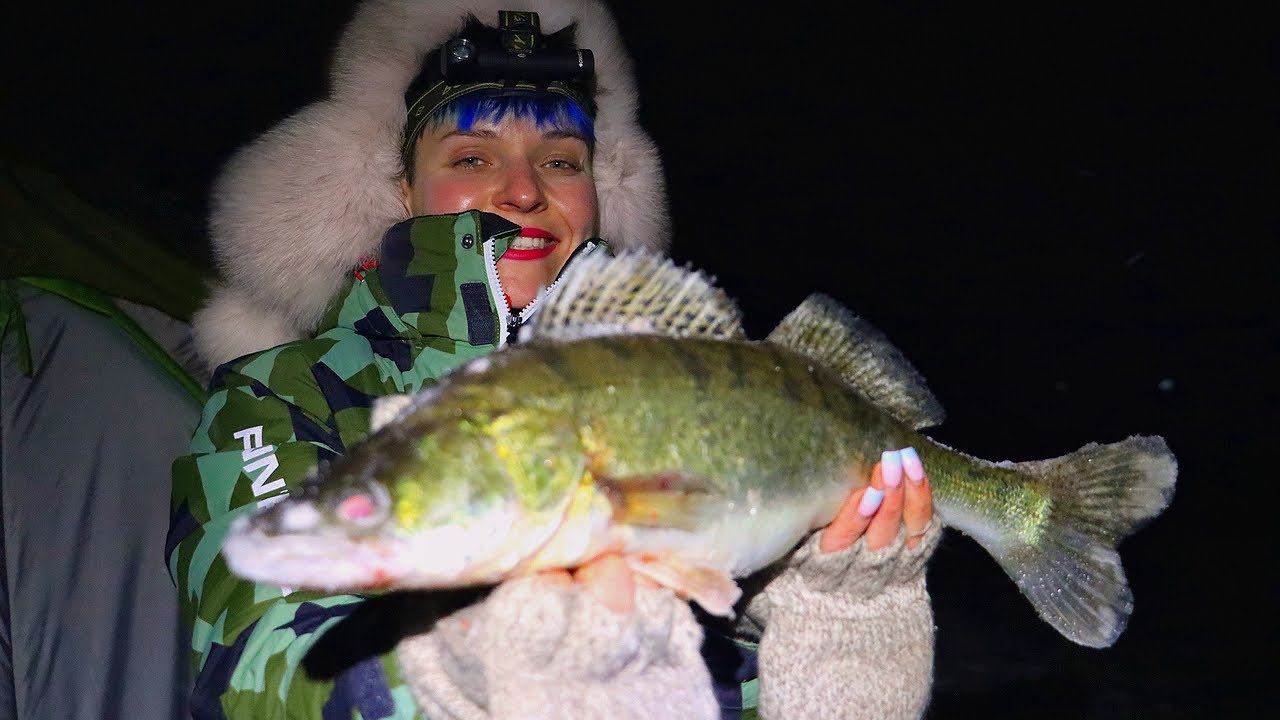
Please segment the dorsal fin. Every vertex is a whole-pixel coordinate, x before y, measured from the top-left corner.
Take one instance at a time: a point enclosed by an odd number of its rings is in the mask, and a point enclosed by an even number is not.
[[[826,295],[814,293],[781,321],[766,340],[789,348],[833,369],[858,393],[899,420],[916,429],[939,425],[946,414],[917,371],[885,335]]]
[[[598,252],[576,261],[543,301],[530,336],[537,339],[572,340],[602,335],[631,334],[658,334],[667,336],[724,339],[746,339],[740,321],[740,312],[733,301],[707,277],[698,271],[677,266],[669,259],[645,252],[627,252],[612,258]]]

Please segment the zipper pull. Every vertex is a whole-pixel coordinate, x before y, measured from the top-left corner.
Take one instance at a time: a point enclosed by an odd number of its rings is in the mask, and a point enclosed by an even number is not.
[[[519,342],[522,328],[521,311],[517,310],[513,310],[509,316],[506,331],[506,344],[510,345]]]

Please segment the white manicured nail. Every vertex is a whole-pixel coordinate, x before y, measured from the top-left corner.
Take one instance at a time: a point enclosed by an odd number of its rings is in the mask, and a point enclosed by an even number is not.
[[[881,464],[884,483],[888,488],[897,488],[901,482],[903,466],[902,458],[898,451],[885,451],[882,455]]]
[[[858,507],[858,513],[864,517],[871,517],[879,508],[884,497],[884,492],[876,488],[868,486],[865,490]]]
[[[914,484],[919,485],[923,480],[925,475],[922,463],[916,451],[912,447],[908,447],[901,450],[900,453],[903,468],[909,480]]]

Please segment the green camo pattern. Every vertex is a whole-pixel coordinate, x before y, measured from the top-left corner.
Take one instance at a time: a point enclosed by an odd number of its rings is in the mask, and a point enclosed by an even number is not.
[[[339,294],[317,336],[236,359],[218,370],[188,454],[174,461],[172,497],[176,525],[192,528],[167,558],[186,621],[192,629],[191,657],[198,674],[212,653],[243,640],[243,648],[218,700],[226,718],[319,718],[336,684],[307,677],[300,667],[306,652],[339,617],[298,632],[288,626],[304,601],[325,607],[361,602],[359,596],[292,592],[239,579],[230,573],[219,551],[230,522],[301,481],[316,463],[364,439],[369,429],[368,397],[417,391],[453,367],[496,349],[496,342],[472,344],[459,287],[471,283],[489,285],[478,212],[417,218],[389,231],[381,267],[357,271],[345,292]],[[396,307],[384,287],[390,276],[387,247],[397,229],[407,230],[407,261],[397,266],[396,280],[412,288],[429,288],[430,305],[406,313]],[[394,704],[393,718],[421,718],[391,653],[379,658]],[[495,237],[495,256],[503,253],[517,231],[506,227]],[[500,316],[490,293],[486,293],[493,322]],[[494,341],[505,328],[493,327]],[[252,626],[247,640],[238,636]]]

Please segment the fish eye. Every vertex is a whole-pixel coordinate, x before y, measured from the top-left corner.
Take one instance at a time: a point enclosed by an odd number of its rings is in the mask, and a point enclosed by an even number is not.
[[[389,493],[381,483],[375,480],[366,480],[345,492],[335,504],[333,510],[335,516],[343,523],[353,528],[364,530],[377,527],[388,517],[391,505]]]

